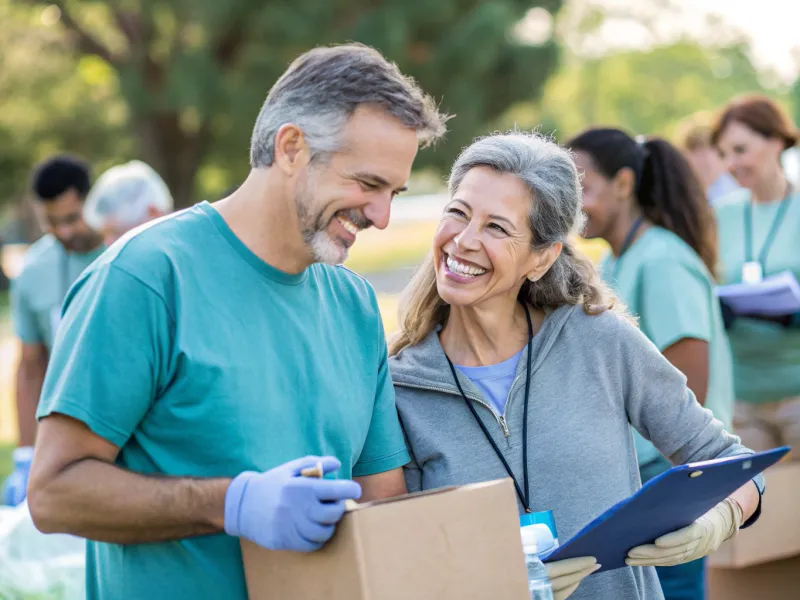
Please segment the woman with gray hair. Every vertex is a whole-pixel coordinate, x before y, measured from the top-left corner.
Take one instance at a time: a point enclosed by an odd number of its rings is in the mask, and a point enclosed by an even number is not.
[[[519,513],[552,510],[560,536],[568,538],[609,507],[634,493],[640,485],[631,425],[675,464],[753,453],[699,405],[681,373],[664,358],[614,302],[587,259],[576,253],[568,238],[582,227],[581,183],[570,153],[540,135],[516,133],[481,138],[465,149],[450,172],[450,199],[434,238],[432,252],[407,289],[401,310],[401,331],[390,343],[390,363],[397,405],[413,461],[404,469],[409,492],[509,477],[515,481]],[[654,566],[678,564],[704,556],[758,517],[763,480],[756,478],[699,519],[697,523],[630,551],[626,568],[603,572],[580,582],[599,568],[592,556],[548,564],[555,599],[663,599]]]

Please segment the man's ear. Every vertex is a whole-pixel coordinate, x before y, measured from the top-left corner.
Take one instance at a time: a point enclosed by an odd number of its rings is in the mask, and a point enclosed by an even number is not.
[[[529,281],[534,282],[539,280],[546,274],[558,258],[563,248],[563,244],[559,241],[542,250],[536,251],[531,258],[531,265],[526,276]]]
[[[304,169],[310,161],[310,150],[303,132],[299,127],[291,123],[288,123],[281,126],[275,136],[274,145],[274,164],[287,175],[291,176]]]

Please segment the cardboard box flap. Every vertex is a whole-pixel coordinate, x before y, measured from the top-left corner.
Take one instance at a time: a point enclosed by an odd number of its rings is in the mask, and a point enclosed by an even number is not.
[[[498,485],[510,478],[490,481],[459,486],[447,486],[435,489],[410,493],[394,497],[362,503],[351,501],[345,501],[346,512],[353,512],[376,506],[401,502],[412,499],[446,493],[460,492]]]

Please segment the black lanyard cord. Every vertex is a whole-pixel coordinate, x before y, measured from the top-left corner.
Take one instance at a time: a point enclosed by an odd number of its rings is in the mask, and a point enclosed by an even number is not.
[[[634,222],[627,234],[620,249],[619,254],[614,263],[613,275],[613,279],[616,280],[623,256],[631,246],[638,231],[644,223],[644,217],[639,217]]]
[[[768,253],[782,223],[789,206],[793,190],[791,183],[787,183],[787,189],[786,194],[782,200],[763,245],[759,253],[758,262],[764,270]],[[746,205],[745,210],[745,262],[752,262],[753,258],[752,237],[752,214],[753,208],[751,198]]]
[[[503,454],[478,414],[475,408],[464,392],[459,380],[455,367],[450,359],[445,355],[457,387],[464,401],[500,460],[513,482],[518,496],[527,514],[531,512],[530,503],[527,452],[527,435],[528,413],[532,360],[532,351],[533,329],[529,310],[527,305],[523,303],[525,311],[528,329],[528,340],[527,347],[528,353],[527,362],[524,406],[522,450],[523,468],[523,478],[524,492]]]

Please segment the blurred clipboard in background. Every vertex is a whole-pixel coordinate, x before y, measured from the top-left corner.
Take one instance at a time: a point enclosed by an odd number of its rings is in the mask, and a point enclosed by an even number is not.
[[[800,285],[792,272],[785,271],[752,283],[739,283],[720,286],[715,290],[719,299],[729,307],[735,315],[758,315],[774,317],[792,314],[800,312]]]
[[[635,494],[613,506],[591,522],[574,536],[543,558],[544,562],[593,555],[602,566],[599,572],[625,567],[626,554],[636,546],[651,543],[659,537],[687,526],[757,475],[783,458],[789,451],[790,447],[782,447],[751,455],[731,457],[676,466],[649,481]]]

